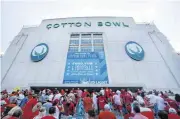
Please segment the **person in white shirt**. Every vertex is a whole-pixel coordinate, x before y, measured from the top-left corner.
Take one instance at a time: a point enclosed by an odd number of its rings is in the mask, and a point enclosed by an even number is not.
[[[114,104],[117,106],[118,112],[119,110],[121,117],[123,113],[122,110],[121,106],[122,106],[120,95],[117,95],[120,93],[116,91],[116,94],[113,96]]]
[[[24,98],[25,97],[23,93],[24,92],[19,92],[18,101],[17,100],[18,104],[19,105]]]
[[[151,105],[154,105],[156,102],[156,96],[153,94],[152,93],[151,91],[149,95],[146,95],[146,96],[149,100]]]
[[[62,95],[58,92],[60,91],[56,91],[56,95],[55,93],[53,100],[54,102],[57,98],[59,101]]]
[[[158,111],[164,110],[165,106],[165,102],[164,99],[159,96],[158,95],[157,93],[156,98],[156,102],[158,109]]]
[[[49,101],[52,101],[52,99],[54,96],[52,92],[51,92],[49,96]]]
[[[59,108],[59,104],[58,100],[55,100],[53,103],[53,107],[57,108],[56,109],[54,116],[56,119],[59,119],[60,112],[61,110]]]
[[[46,94],[46,90],[45,88],[42,92],[43,96],[44,95]]]
[[[114,104],[119,105],[117,106],[121,105],[121,100],[119,94],[118,96],[118,92],[115,92],[117,93],[113,96]]]
[[[74,103],[75,101],[75,96],[72,90],[68,95],[68,98],[71,98]]]
[[[95,92],[93,94],[93,106],[96,111],[98,109],[97,100],[97,96]]]
[[[143,104],[144,103],[144,99],[141,97],[139,93],[137,93],[136,100],[140,103],[138,104]]]
[[[144,103],[140,103],[140,111],[143,112],[151,112],[153,111],[149,108],[145,107],[145,104]]]
[[[116,94],[120,96],[121,94],[122,93],[118,90],[117,89]]]

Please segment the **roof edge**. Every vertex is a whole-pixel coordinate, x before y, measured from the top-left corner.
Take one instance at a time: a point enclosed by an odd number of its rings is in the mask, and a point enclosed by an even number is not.
[[[68,19],[79,18],[132,18],[134,21],[133,17],[127,17],[113,16],[86,16],[82,17],[67,17],[57,18],[45,19],[41,21],[44,22],[42,21],[52,20],[64,19]]]

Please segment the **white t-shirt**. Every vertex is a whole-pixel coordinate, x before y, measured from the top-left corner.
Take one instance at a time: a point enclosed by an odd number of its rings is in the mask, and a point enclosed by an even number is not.
[[[60,112],[57,106],[55,106],[56,110],[54,116],[56,119],[59,119],[59,114]]]
[[[50,94],[49,97],[49,101],[52,101],[52,99],[54,95],[52,94]]]
[[[42,94],[46,94],[46,90],[44,90],[43,89]]]
[[[59,93],[57,94],[55,94],[55,96],[53,100],[54,102],[57,98],[59,101],[61,96],[63,96]]]
[[[118,90],[116,92],[120,97],[121,92]]]
[[[140,104],[144,104],[144,101],[142,97],[138,95],[137,96],[136,98],[139,103]]]
[[[19,97],[17,97],[21,100],[24,99],[24,95],[23,94],[19,94]]]
[[[94,108],[97,109],[97,96],[96,98],[97,95],[93,93],[93,100]]]
[[[165,106],[164,101],[164,99],[158,96],[156,96],[156,101],[158,108],[158,110],[164,110]]]
[[[152,94],[146,96],[150,99],[150,104],[155,104],[156,102],[156,96]]]
[[[153,111],[149,108],[144,107],[140,107],[140,112],[150,112]]]
[[[120,98],[120,96],[116,94],[116,95],[113,96],[114,102],[116,105],[121,105]]]

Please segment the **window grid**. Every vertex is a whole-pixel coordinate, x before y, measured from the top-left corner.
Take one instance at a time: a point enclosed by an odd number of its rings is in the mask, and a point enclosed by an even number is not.
[[[104,47],[102,33],[81,33],[83,34],[79,33],[81,34],[71,34],[71,36],[69,37],[71,37],[69,45],[69,52],[95,52],[93,51],[98,52],[104,51]]]

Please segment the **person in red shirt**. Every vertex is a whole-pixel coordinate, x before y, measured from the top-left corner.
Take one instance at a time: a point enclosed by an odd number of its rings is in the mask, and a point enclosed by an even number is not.
[[[73,101],[72,103],[72,99],[67,99],[69,100],[64,100],[63,103],[64,108],[64,112],[66,116],[73,115],[75,110],[75,107]]]
[[[107,102],[105,97],[101,94],[100,93],[100,97],[99,95],[97,102],[98,100],[98,104],[99,110],[104,110],[104,106],[106,103]]]
[[[126,93],[125,89],[121,89],[121,93],[120,96],[123,102],[125,101],[125,97]]]
[[[174,108],[177,112],[178,109],[178,106],[175,100],[173,100],[167,97],[165,97],[165,101],[167,101],[170,107]]]
[[[33,107],[37,104],[38,100],[37,102],[37,95],[36,94],[34,95],[33,96],[27,103],[24,108],[22,118],[25,119],[31,119],[32,117],[33,116],[34,116],[32,111]]]
[[[60,92],[63,97],[65,93],[65,92],[62,88]]]
[[[56,109],[55,107],[50,107],[49,110],[49,115],[46,116],[40,119],[56,119],[54,116]]]
[[[84,89],[84,92],[82,94],[82,98],[86,97],[88,93],[90,96],[90,93],[86,90],[88,89]]]
[[[130,93],[126,92],[124,97],[124,101],[126,106],[131,104],[133,99]]]
[[[8,98],[8,95],[6,94],[4,94],[3,98],[6,103],[5,106],[9,104],[10,102]]]
[[[127,109],[128,113],[124,115],[124,119],[130,119],[130,117],[133,118],[134,116],[133,112],[132,114],[131,111],[131,106],[128,106]]]
[[[89,94],[86,95],[88,96],[83,99],[84,105],[84,106],[86,113],[90,110],[92,109],[93,102],[92,99],[91,99]]]
[[[107,103],[104,107],[105,110],[99,113],[101,114],[98,115],[98,119],[116,119],[116,117],[114,113],[110,112],[110,108],[108,104]]]
[[[107,87],[105,90],[105,94],[106,98],[109,98],[110,97],[110,93],[111,93],[109,88]]]

